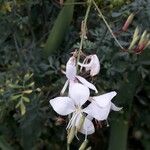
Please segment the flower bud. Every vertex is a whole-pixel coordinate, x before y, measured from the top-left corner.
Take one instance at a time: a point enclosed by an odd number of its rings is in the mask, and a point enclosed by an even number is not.
[[[136,27],[136,28],[133,35],[133,39],[137,37],[139,34],[139,27]]]
[[[142,53],[145,48],[145,44],[143,43],[139,45],[134,49],[134,51],[137,55],[138,54]]]
[[[129,48],[127,49],[131,50],[135,45],[139,39],[139,36],[135,36],[137,37],[133,38],[132,42],[130,44]]]
[[[127,19],[125,23],[122,28],[123,31],[127,31],[128,28],[132,21],[133,21],[134,15],[132,12]]]
[[[67,143],[70,144],[71,144],[72,141],[75,135],[76,127],[75,126],[71,127],[71,129],[69,131],[67,138]]]
[[[82,128],[85,118],[86,117],[82,115],[76,128],[77,128],[77,131],[80,131],[81,127]]]
[[[83,143],[81,145],[79,149],[80,150],[85,150],[86,147],[88,143],[88,140],[86,138]]]
[[[138,45],[141,45],[145,40],[147,35],[147,31],[145,30],[142,35],[141,37]]]

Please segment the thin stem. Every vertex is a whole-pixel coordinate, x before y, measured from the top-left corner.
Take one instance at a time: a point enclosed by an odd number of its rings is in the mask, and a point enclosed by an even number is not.
[[[70,144],[67,144],[67,150],[70,150]]]
[[[85,2],[75,2],[73,3],[66,3],[61,5],[82,5],[87,3]]]
[[[92,0],[93,3],[100,16],[103,20],[111,34],[114,39],[119,46],[120,48],[124,50],[125,49],[119,42],[113,33],[113,32],[110,27],[102,13],[100,9],[97,5],[94,0]]]
[[[85,16],[83,22],[83,26],[81,26],[81,36],[80,45],[78,52],[77,61],[76,68],[78,72],[78,62],[79,62],[82,49],[83,45],[84,37],[85,36],[84,32],[82,32],[83,31],[86,31],[86,26],[87,28],[86,24],[87,26],[87,21],[89,14],[92,2],[91,4],[91,0],[89,0],[88,5]]]
[[[21,55],[19,46],[17,41],[16,34],[14,32],[13,37],[14,41],[16,50],[17,51],[19,60],[21,65],[23,65],[22,55]]]

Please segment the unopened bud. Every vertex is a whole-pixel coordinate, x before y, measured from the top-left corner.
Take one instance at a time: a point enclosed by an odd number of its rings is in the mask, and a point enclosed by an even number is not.
[[[137,37],[139,34],[139,27],[136,27],[136,28],[133,35],[133,39]]]
[[[82,115],[76,128],[77,128],[77,131],[80,131],[83,125],[85,118],[85,117],[86,116]]]
[[[127,30],[129,26],[132,22],[134,17],[134,14],[132,12],[127,19],[125,23],[122,28],[123,31],[127,31]]]
[[[87,139],[85,140],[84,141],[81,145],[79,149],[80,150],[85,150],[86,147],[88,143],[88,140]]]
[[[141,37],[138,45],[141,45],[145,40],[147,35],[147,31],[145,30],[142,35]]]
[[[139,45],[134,49],[134,52],[138,54],[142,53],[145,48],[145,44],[143,43]]]
[[[70,144],[71,144],[72,141],[75,135],[76,127],[71,127],[71,129],[69,131],[67,138],[67,143]]]
[[[139,39],[139,36],[135,36],[137,37],[133,38],[132,42],[130,44],[129,48],[127,49],[131,50],[135,45]]]

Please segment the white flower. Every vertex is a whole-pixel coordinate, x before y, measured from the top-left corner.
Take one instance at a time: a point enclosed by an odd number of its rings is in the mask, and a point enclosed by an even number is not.
[[[86,71],[90,71],[90,75],[93,76],[97,75],[99,73],[100,69],[100,62],[97,56],[98,55],[90,55],[88,56],[84,59],[83,63],[78,63],[81,67],[80,71],[81,69],[82,71],[82,67],[86,67],[85,68]],[[88,64],[89,59],[90,61]]]
[[[49,101],[55,111],[59,114],[62,115],[67,115],[72,113],[72,116],[67,126],[67,129],[70,129],[72,127],[78,127],[82,114],[82,113],[86,113],[88,115],[87,116],[84,121],[83,125],[80,130],[80,132],[87,135],[90,134],[94,133],[95,130],[94,127],[93,123],[91,122],[92,118],[94,118],[99,121],[103,120],[107,120],[108,115],[111,109],[117,111],[119,111],[121,108],[115,106],[111,101],[114,96],[116,96],[116,92],[114,91],[98,96],[93,96],[91,102],[86,108],[82,109],[82,105],[88,100],[91,99],[89,89],[83,85],[79,83],[74,83],[73,86],[70,87],[69,92],[69,97],[57,97]]]
[[[67,80],[64,85],[63,90],[62,88],[61,93],[62,95],[65,91],[69,83],[69,87],[74,83],[78,82],[79,81],[84,85],[89,88],[93,90],[95,90],[96,93],[98,93],[98,92],[95,86],[82,77],[77,75],[76,66],[76,59],[73,55],[68,61],[66,65],[66,74],[65,72],[67,79]]]
[[[85,112],[91,117],[94,118],[99,121],[106,120],[107,120],[107,118],[109,114],[110,110],[119,111],[123,108],[121,108],[116,106],[111,102],[112,98],[116,96],[117,93],[114,91],[98,96],[95,96],[91,98],[92,100],[91,99],[91,104],[87,105],[89,106],[85,108],[84,111]]]
[[[84,111],[84,109],[82,109],[82,105],[88,100],[90,93],[89,89],[83,85],[79,83],[74,83],[74,85],[70,87],[69,92],[69,97],[57,97],[51,100],[50,99],[50,103],[55,111],[59,114],[62,115],[67,115],[72,113],[72,116],[67,126],[67,129],[71,129],[70,128],[75,126],[77,127],[80,121],[82,114]],[[87,135],[90,134],[94,133],[95,129],[93,124],[89,119],[85,118],[83,125],[80,130],[80,132]]]

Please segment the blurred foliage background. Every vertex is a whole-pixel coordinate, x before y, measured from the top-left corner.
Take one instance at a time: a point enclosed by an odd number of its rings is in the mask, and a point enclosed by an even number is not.
[[[61,70],[66,63],[72,51],[79,48],[80,36],[80,26],[85,14],[87,6],[84,0],[81,4],[72,4],[75,2],[81,2],[81,1],[67,0],[66,5],[64,7],[56,0],[0,0],[0,149],[5,150],[47,150],[51,149],[55,150],[66,149],[66,132],[65,127],[67,122],[53,111],[49,104],[49,100],[54,97],[59,95],[61,89],[66,79]],[[108,120],[110,127],[107,127],[106,122],[102,122],[102,128],[97,128],[95,134],[89,136],[90,141],[89,145],[91,145],[93,150],[149,150],[150,148],[150,90],[150,69],[150,48],[145,49],[141,54],[129,53],[120,49],[110,34],[107,28],[97,13],[93,6],[88,19],[88,38],[84,43],[83,51],[87,54],[91,54],[96,53],[100,59],[101,65],[101,70],[99,76],[92,78],[86,77],[95,84],[98,89],[100,94],[111,90],[115,90],[119,93],[114,102],[124,109],[118,114],[113,112],[110,116]],[[117,37],[119,41],[124,47],[128,47],[131,41],[136,26],[140,27],[141,32],[150,29],[150,0],[96,0],[96,2],[106,18],[114,33],[118,33]],[[128,16],[131,12],[135,12],[136,14],[132,24],[126,32],[120,32],[121,28]],[[71,149],[77,150],[81,142],[75,139],[72,145]],[[84,135],[79,135],[80,139],[84,138]]]

